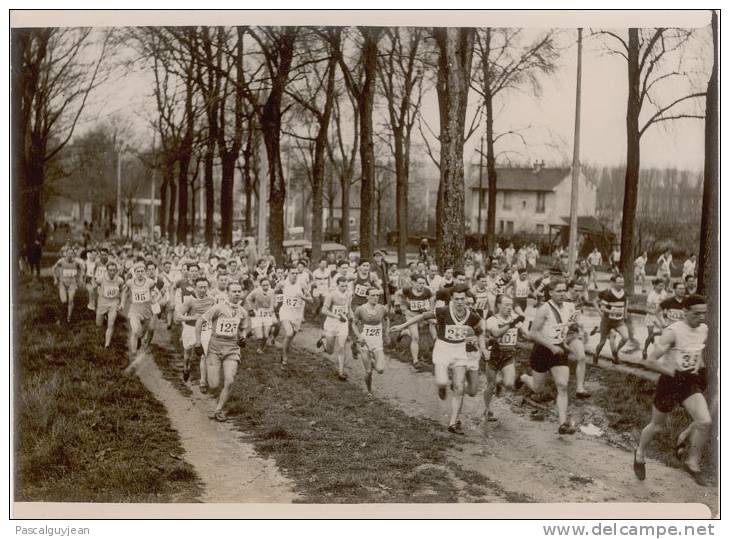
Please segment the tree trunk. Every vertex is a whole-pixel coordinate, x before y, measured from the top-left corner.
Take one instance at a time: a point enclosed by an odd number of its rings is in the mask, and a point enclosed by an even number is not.
[[[164,238],[166,229],[167,217],[167,193],[169,180],[164,171],[163,172],[163,178],[160,187],[160,208],[158,214],[158,220],[160,228],[160,238]]]
[[[439,51],[437,89],[440,117],[440,178],[437,205],[436,242],[437,261],[442,270],[449,265],[461,269],[463,262],[465,228],[464,223],[464,171],[463,162],[464,130],[473,50],[474,30],[466,28],[436,28],[433,33]]]
[[[381,29],[371,28],[360,29],[364,38],[362,55],[364,67],[364,82],[358,100],[358,105],[360,120],[360,153],[362,177],[361,182],[360,221],[360,253],[362,258],[369,260],[372,256],[374,228],[373,215],[374,181],[374,167],[375,163],[373,133],[373,108],[374,104],[378,48],[377,42]]]
[[[398,266],[402,268],[407,266],[406,254],[408,241],[408,165],[404,157],[403,133],[402,129],[394,129],[395,168],[396,176],[396,223],[398,231],[398,243],[397,247],[398,257]]]
[[[246,145],[243,154],[243,168],[242,172],[245,197],[244,220],[244,226],[246,234],[250,234],[252,229],[251,223],[252,209],[252,196],[253,186],[251,170],[252,170],[252,161],[254,149],[253,122],[249,119]]]
[[[177,191],[175,182],[173,178],[174,170],[174,161],[170,161],[167,165],[170,180],[168,184],[170,195],[169,200],[169,204],[167,230],[168,241],[172,244],[175,244],[175,212]]]
[[[215,239],[214,221],[215,205],[215,197],[213,173],[213,165],[215,146],[215,140],[209,136],[204,161],[204,180],[205,202],[205,241],[208,246],[212,246]]]
[[[350,244],[350,229],[349,225],[350,213],[350,185],[351,177],[349,173],[343,173],[341,180],[341,216],[340,239],[340,243],[348,248]]]
[[[221,156],[221,180],[220,203],[221,224],[220,239],[221,245],[232,245],[233,220],[233,195],[235,164],[236,155],[226,154]]]
[[[638,195],[638,187],[640,167],[640,142],[639,125],[640,103],[639,37],[637,28],[629,28],[628,69],[628,94],[626,119],[627,137],[627,155],[621,236],[621,250],[620,269],[624,277],[627,293],[634,294],[633,280],[634,233]]]
[[[707,90],[705,116],[705,154],[700,253],[699,252],[698,290],[707,297],[707,322],[709,329],[705,357],[708,373],[707,399],[713,419],[713,427],[711,439],[712,456],[717,468],[719,455],[718,446],[718,422],[719,368],[719,350],[718,333],[720,328],[719,309],[719,247],[718,152],[719,137],[718,122],[719,111],[718,88],[718,27],[717,12],[713,10],[712,19],[713,47],[713,66]]]
[[[184,150],[181,154],[178,162],[179,166],[178,171],[178,208],[177,231],[177,243],[187,243],[188,213],[188,175],[190,160],[190,156],[188,152]]]
[[[496,244],[496,213],[497,181],[496,160],[495,156],[494,141],[493,108],[493,100],[491,94],[487,94],[485,98],[486,112],[487,172],[488,194],[487,222],[486,233],[486,248],[489,255],[492,253]],[[479,193],[478,202],[481,206],[482,200],[482,194]]]

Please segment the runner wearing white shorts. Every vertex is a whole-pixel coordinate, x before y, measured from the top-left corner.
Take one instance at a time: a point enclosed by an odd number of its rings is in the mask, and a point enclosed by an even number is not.
[[[481,326],[481,317],[466,306],[466,295],[468,288],[464,285],[458,284],[452,288],[449,305],[422,314],[392,328],[391,332],[399,332],[406,328],[423,320],[436,319],[437,338],[433,350],[434,372],[440,400],[445,400],[449,383],[448,370],[453,369],[453,386],[449,431],[456,434],[464,434],[459,417],[462,406],[465,389],[469,396],[476,396],[479,385],[479,355],[486,356],[484,337]],[[478,338],[479,354],[468,354],[466,348],[466,337],[473,332]]]
[[[300,330],[304,315],[304,301],[311,302],[312,299],[309,293],[298,279],[300,274],[296,267],[291,267],[286,279],[277,285],[275,292],[281,291],[283,300],[282,305],[279,311],[279,315],[281,328],[284,332],[284,339],[281,362],[282,367],[286,367],[288,360],[288,353],[291,342],[296,334]]]
[[[182,329],[181,338],[183,349],[184,366],[183,371],[183,381],[187,382],[189,378],[191,357],[194,351],[197,341],[195,326],[198,319],[215,304],[215,299],[208,295],[209,283],[205,277],[198,277],[195,281],[195,295],[186,297],[176,318],[178,322],[182,322]],[[207,390],[207,375],[206,371],[205,354],[201,354],[200,361],[200,389],[204,394]],[[211,326],[204,321],[201,334],[201,343],[206,353],[211,334]]]
[[[387,308],[380,301],[380,288],[372,287],[367,290],[367,302],[355,309],[353,316],[353,326],[356,332],[360,351],[360,355],[366,376],[365,380],[368,391],[372,392],[372,381],[373,369],[380,374],[384,373],[386,360],[384,352],[384,335],[388,327]]]
[[[664,281],[660,278],[656,278],[652,281],[653,289],[649,291],[646,301],[646,311],[645,322],[647,329],[647,338],[645,342],[642,355],[642,359],[646,360],[648,356],[648,351],[649,345],[653,343],[656,335],[660,335],[663,329],[664,325],[661,319],[661,315],[660,304],[667,298]]]
[[[134,277],[126,282],[125,294],[123,294],[120,306],[122,311],[127,304],[127,297],[131,303],[127,315],[130,324],[129,339],[130,371],[133,370],[132,363],[137,352],[139,340],[144,341],[151,328],[153,318],[152,303],[157,301],[159,295],[154,281],[146,276],[144,264],[140,262],[133,266],[133,273]]]
[[[113,330],[120,304],[120,300],[124,284],[124,280],[117,274],[118,268],[116,262],[108,261],[104,274],[97,278],[98,294],[98,299],[96,303],[96,323],[97,327],[101,327],[103,323],[103,319],[106,314],[107,317],[107,327],[105,333],[105,348],[109,348],[113,334]]]
[[[342,381],[346,381],[347,377],[344,371],[344,367],[346,356],[346,343],[349,333],[350,306],[350,298],[348,294],[348,279],[340,274],[336,282],[336,288],[331,291],[325,297],[321,312],[326,317],[323,326],[324,334],[317,343],[317,348],[322,349],[328,354],[335,355],[338,365],[338,378]]]
[[[54,285],[58,286],[61,305],[61,320],[65,316],[66,322],[70,323],[73,311],[75,295],[81,279],[84,273],[85,268],[81,262],[75,258],[72,248],[67,248],[62,259],[57,261],[53,268],[54,281]]]
[[[271,332],[271,328],[277,323],[277,318],[275,313],[276,299],[269,278],[264,277],[259,280],[259,286],[252,291],[246,298],[245,305],[251,318],[251,329],[259,343],[256,353],[261,355],[269,337]]]
[[[210,389],[215,389],[219,386],[221,370],[223,371],[223,384],[215,411],[212,418],[218,421],[225,421],[226,417],[224,407],[229,397],[241,358],[241,348],[245,343],[245,331],[246,311],[240,303],[243,295],[243,290],[239,283],[231,281],[228,285],[226,300],[217,303],[199,318],[195,325],[196,339],[196,348],[199,354],[203,353],[202,336],[203,325],[207,323],[213,330],[206,355],[207,379]]]

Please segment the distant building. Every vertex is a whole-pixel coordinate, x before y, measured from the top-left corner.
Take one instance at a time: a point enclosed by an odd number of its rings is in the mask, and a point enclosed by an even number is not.
[[[537,163],[534,167],[505,168],[497,168],[496,227],[496,233],[510,235],[519,232],[548,235],[552,227],[564,227],[570,214],[571,187],[572,176],[570,167],[558,168],[550,168]],[[466,219],[470,230],[475,233],[480,229],[481,233],[486,232],[488,192],[488,183],[485,170],[482,182],[481,197],[478,176],[478,166],[473,165],[466,195]],[[578,215],[585,217],[594,216],[596,211],[596,187],[581,173],[579,177],[579,190]],[[480,227],[478,227],[479,203],[480,199],[482,206]]]

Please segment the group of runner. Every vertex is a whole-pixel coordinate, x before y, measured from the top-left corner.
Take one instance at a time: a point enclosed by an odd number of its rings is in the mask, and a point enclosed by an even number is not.
[[[497,256],[484,263],[468,260],[463,270],[447,267],[440,273],[437,266],[423,261],[411,263],[407,269],[383,272],[383,252],[376,252],[373,260],[322,259],[312,271],[306,259],[280,268],[269,258],[258,259],[253,268],[239,252],[198,247],[150,245],[144,250],[111,245],[79,254],[69,247],[52,269],[61,301],[61,320],[71,321],[77,286],[86,285],[89,298],[87,307],[95,311],[97,326],[104,327],[104,346],[110,347],[118,312],[129,320],[129,373],[134,372],[155,331],[156,324],[179,325],[185,383],[189,381],[192,361],[199,360],[201,392],[221,387],[213,418],[224,422],[226,405],[241,359],[241,348],[253,339],[256,353],[261,353],[281,335],[280,364],[285,370],[290,361],[291,344],[305,319],[305,304],[311,304],[315,318],[324,320],[317,348],[335,358],[338,379],[345,381],[348,350],[363,365],[367,390],[372,393],[374,373],[382,374],[387,366],[386,348],[391,338],[409,338],[411,360],[416,369],[427,362],[421,355],[421,337],[429,333],[433,342],[431,358],[438,397],[444,401],[451,389],[451,409],[448,432],[464,435],[460,417],[465,396],[477,397],[483,385],[484,425],[497,420],[489,407],[495,394],[528,386],[536,400],[544,400],[545,381],[549,372],[555,385],[560,435],[575,434],[575,427],[568,419],[570,363],[576,362],[576,398],[591,398],[585,387],[587,339],[596,331],[600,332],[594,363],[608,339],[614,363],[627,343],[637,349],[622,276],[613,274],[609,286],[590,301],[591,262],[581,261],[572,277],[549,270],[533,281],[528,276],[527,257],[512,266]],[[678,452],[687,448],[686,470],[700,483],[699,458],[709,431],[709,412],[703,395],[705,370],[702,352],[707,334],[705,300],[693,290],[694,275],[687,275],[667,292],[664,277],[655,279],[645,307],[648,335],[642,350],[647,367],[660,372],[651,423],[644,429],[633,463],[637,478],[645,478],[645,448],[675,406],[683,404],[694,420],[678,441]],[[530,346],[530,374],[520,372],[515,360],[519,346]],[[600,324],[590,332],[582,315],[587,306],[600,312]],[[403,323],[390,324],[395,312],[403,314]],[[483,370],[487,383],[479,381]]]

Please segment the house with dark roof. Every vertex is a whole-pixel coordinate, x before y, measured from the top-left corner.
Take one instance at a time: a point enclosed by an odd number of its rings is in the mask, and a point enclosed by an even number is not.
[[[570,167],[545,167],[539,162],[532,167],[497,167],[496,233],[508,235],[520,232],[549,235],[551,228],[564,227],[570,214],[571,189],[572,175]],[[474,233],[486,231],[488,192],[486,168],[484,171],[480,189],[478,165],[471,167],[467,186],[466,215],[470,230]],[[596,187],[581,173],[579,177],[579,190],[578,215],[582,217],[593,217],[596,212]],[[482,206],[481,213],[481,227],[477,226],[480,201]]]

